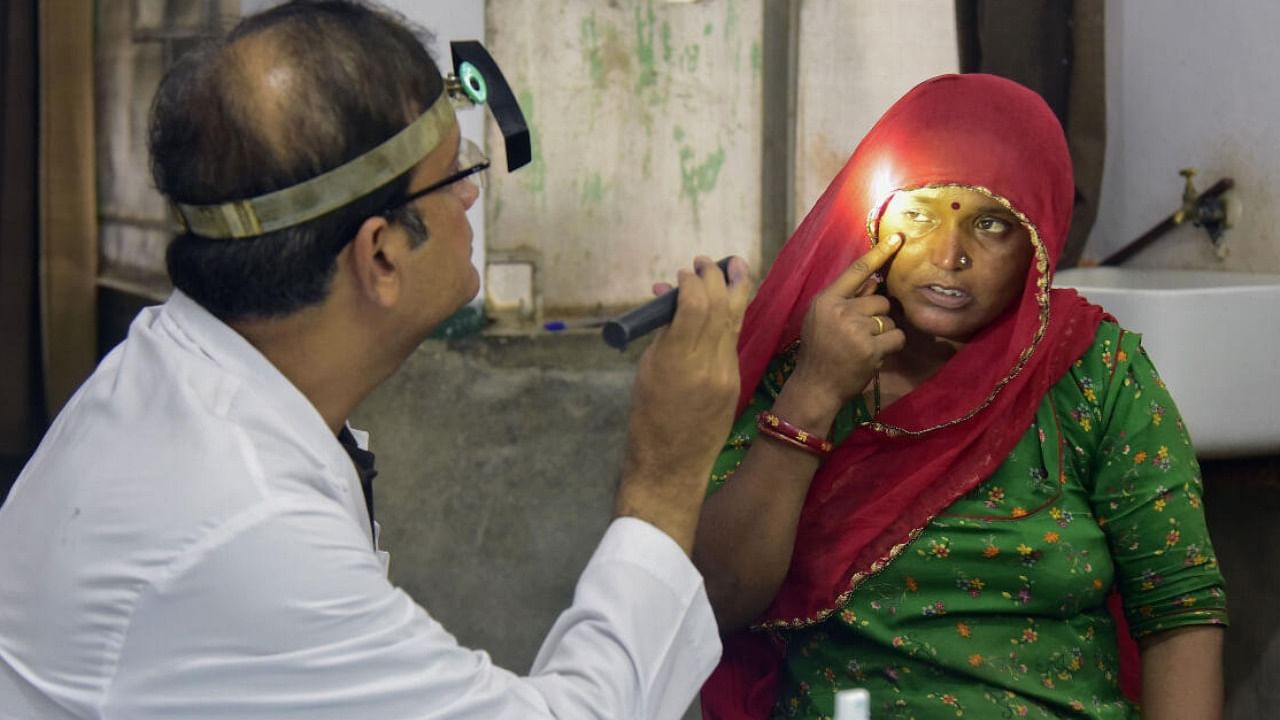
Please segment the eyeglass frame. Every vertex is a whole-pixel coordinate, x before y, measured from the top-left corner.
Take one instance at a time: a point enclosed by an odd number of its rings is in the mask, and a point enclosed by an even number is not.
[[[475,143],[464,138],[460,147],[460,153],[467,146],[474,148],[482,159],[475,164],[455,172],[436,182],[422,189],[412,192],[389,205],[383,210],[383,214],[391,212],[422,197],[446,188],[455,183],[487,170],[490,166],[491,162]]]

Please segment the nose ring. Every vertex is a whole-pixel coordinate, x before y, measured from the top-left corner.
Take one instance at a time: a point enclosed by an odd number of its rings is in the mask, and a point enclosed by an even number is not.
[[[963,253],[959,258],[959,264],[961,268],[969,268],[972,264],[972,259]]]

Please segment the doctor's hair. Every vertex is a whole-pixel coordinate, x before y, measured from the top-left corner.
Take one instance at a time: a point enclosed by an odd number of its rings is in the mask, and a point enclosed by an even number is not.
[[[386,141],[432,105],[445,89],[440,70],[427,51],[431,36],[389,11],[352,0],[296,0],[245,18],[224,38],[184,55],[164,77],[152,104],[149,133],[152,175],[157,189],[175,203],[208,205],[248,198],[287,188],[340,166]],[[250,238],[211,239],[184,232],[171,241],[165,259],[173,285],[222,320],[281,317],[326,299],[335,273],[337,257],[368,217],[382,215],[405,228],[415,246],[425,242],[428,230],[410,204],[386,213],[385,208],[407,193],[412,169],[353,202],[302,224]]]

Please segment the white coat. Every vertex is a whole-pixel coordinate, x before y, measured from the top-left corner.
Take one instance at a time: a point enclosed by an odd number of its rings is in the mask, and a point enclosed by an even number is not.
[[[556,622],[526,678],[493,666],[484,652],[464,648],[420,606],[392,584],[370,541],[371,529],[353,463],[308,400],[240,335],[179,292],[164,305],[146,310],[60,414],[0,510],[0,718],[254,719],[399,718],[676,718],[683,712],[719,657],[720,643],[701,578],[674,540],[635,518],[614,520],[579,581],[573,604]]]

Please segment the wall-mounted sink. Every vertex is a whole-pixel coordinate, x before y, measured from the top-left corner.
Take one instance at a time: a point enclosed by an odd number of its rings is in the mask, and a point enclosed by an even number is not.
[[[1280,324],[1280,275],[1202,271],[1152,270],[1106,267],[1064,269],[1055,276],[1055,286],[1075,288],[1091,301],[1106,308],[1126,328],[1143,334],[1143,343],[1178,404],[1200,458],[1220,458],[1280,453]]]

